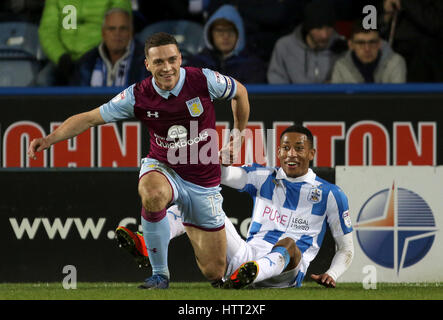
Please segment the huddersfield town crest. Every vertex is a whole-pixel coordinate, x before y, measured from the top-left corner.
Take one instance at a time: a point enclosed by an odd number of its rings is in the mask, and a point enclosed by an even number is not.
[[[197,117],[202,114],[204,110],[201,102],[199,98],[200,97],[197,97],[190,100],[186,101],[186,104],[190,113],[192,117]]]
[[[308,201],[312,202],[313,203],[318,203],[321,201],[322,197],[322,191],[320,188],[316,187],[312,187],[309,193],[308,197]]]

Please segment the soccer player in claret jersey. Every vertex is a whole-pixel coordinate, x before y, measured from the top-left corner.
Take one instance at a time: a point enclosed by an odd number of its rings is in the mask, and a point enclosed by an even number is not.
[[[92,127],[106,123],[135,117],[148,127],[150,138],[150,150],[148,156],[142,160],[140,172],[138,189],[142,205],[141,219],[144,239],[153,273],[139,288],[169,288],[169,273],[167,261],[167,254],[170,232],[166,208],[175,202],[180,210],[186,232],[192,244],[198,265],[206,278],[211,281],[219,281],[224,275],[226,267],[226,238],[224,226],[225,214],[221,208],[219,150],[215,124],[214,98],[231,100],[234,120],[234,132],[238,133],[222,151],[228,161],[235,156],[234,146],[241,144],[241,131],[245,129],[249,116],[249,102],[246,88],[233,78],[208,69],[181,67],[182,58],[175,37],[166,33],[155,33],[145,43],[145,67],[153,75],[127,88],[110,101],[91,111],[72,116],[48,136],[31,141],[28,151],[28,157],[36,157],[36,152],[43,151],[59,141],[71,138]]]
[[[248,167],[222,167],[222,184],[249,193],[254,199],[254,206],[251,223],[246,241],[242,239],[228,218],[225,221],[227,240],[227,252],[228,266],[224,282],[220,285],[224,288],[263,287],[283,288],[288,287],[300,287],[310,263],[318,253],[328,224],[338,248],[328,270],[320,275],[312,274],[311,278],[321,285],[328,287],[335,287],[337,278],[343,274],[352,262],[354,250],[347,197],[339,187],[320,178],[309,168],[310,162],[314,159],[315,153],[312,134],[307,128],[299,126],[291,126],[282,133],[277,153],[282,167],[263,167],[259,165]],[[171,227],[171,239],[185,232],[179,220],[180,210],[175,206],[168,209],[168,217]]]

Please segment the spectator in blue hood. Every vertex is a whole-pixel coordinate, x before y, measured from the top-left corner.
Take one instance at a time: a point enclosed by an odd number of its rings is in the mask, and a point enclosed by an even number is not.
[[[235,7],[228,5],[223,5],[210,17],[204,27],[204,34],[206,47],[199,53],[191,57],[188,61],[188,65],[196,67],[208,68],[233,77],[243,83],[266,83],[266,67],[264,62],[258,57],[247,52],[245,48],[246,41],[244,28],[242,19]]]

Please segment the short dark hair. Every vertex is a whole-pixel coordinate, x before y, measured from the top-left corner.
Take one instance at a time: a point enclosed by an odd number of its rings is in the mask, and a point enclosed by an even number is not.
[[[177,41],[174,36],[164,32],[153,33],[146,41],[145,44],[145,55],[148,56],[148,52],[150,48],[166,45],[173,44],[175,44],[179,50],[179,47]]]
[[[287,133],[291,132],[295,132],[300,133],[306,135],[307,138],[310,144],[310,146],[312,149],[314,145],[313,136],[310,130],[307,128],[303,126],[299,125],[291,125],[282,132],[280,136],[280,141],[282,140],[283,136]]]
[[[350,32],[349,36],[349,40],[353,38],[355,34],[360,33],[366,33],[375,32],[379,33],[379,30],[377,29],[365,29],[363,26],[363,20],[361,19],[357,19],[359,20],[356,20],[352,23]]]

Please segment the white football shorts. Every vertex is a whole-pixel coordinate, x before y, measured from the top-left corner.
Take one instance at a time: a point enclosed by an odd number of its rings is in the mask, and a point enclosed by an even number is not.
[[[255,241],[254,246],[242,239],[229,219],[226,219],[225,226],[227,241],[227,259],[228,265],[225,278],[227,278],[245,262],[257,260],[270,253],[274,245],[264,240],[259,242]],[[268,279],[252,284],[252,287],[257,288],[276,288],[299,287],[304,277],[298,277],[300,270],[304,262],[303,257],[295,269],[290,270]]]

